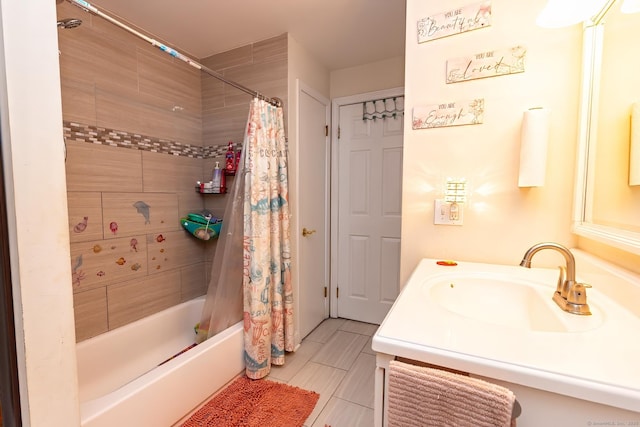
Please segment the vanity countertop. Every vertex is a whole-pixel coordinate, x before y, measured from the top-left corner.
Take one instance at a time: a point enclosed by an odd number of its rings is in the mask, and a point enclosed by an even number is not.
[[[640,310],[629,310],[640,305],[640,299],[629,305],[628,298],[640,294],[640,278],[623,270],[601,263],[578,251],[572,251],[577,257],[577,280],[594,286],[586,292],[594,316],[580,316],[564,312],[552,302],[550,303],[562,322],[579,326],[581,322],[592,322],[577,332],[537,330],[528,330],[510,325],[474,319],[452,312],[430,297],[425,285],[429,278],[483,271],[512,275],[515,279],[533,280],[549,288],[543,290],[551,301],[558,277],[558,269],[518,267],[457,261],[457,266],[439,266],[434,259],[423,259],[416,268],[373,338],[372,347],[375,352],[412,359],[569,396],[633,411],[640,411]],[[584,263],[584,275],[580,270]]]

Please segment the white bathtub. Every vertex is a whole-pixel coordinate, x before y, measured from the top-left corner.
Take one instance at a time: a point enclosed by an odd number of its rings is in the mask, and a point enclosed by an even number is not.
[[[164,361],[194,343],[195,336],[193,328],[200,318],[204,301],[203,297],[181,304],[135,322],[77,344],[77,350],[81,423],[83,427],[143,426],[168,427],[179,420],[244,369],[242,321],[158,367]]]

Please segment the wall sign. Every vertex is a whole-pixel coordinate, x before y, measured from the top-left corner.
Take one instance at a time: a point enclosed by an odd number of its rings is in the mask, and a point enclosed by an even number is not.
[[[490,26],[492,17],[491,12],[491,1],[487,0],[469,5],[422,19],[417,23],[418,35],[418,43],[421,43],[452,35]]]
[[[453,83],[470,80],[511,74],[520,73],[525,71],[525,57],[528,50],[522,46],[517,46],[512,48],[485,52],[471,56],[452,59],[447,60],[446,67],[446,83]]]
[[[412,129],[423,129],[478,124],[483,123],[484,103],[484,99],[474,99],[440,104],[436,104],[420,107],[414,107],[413,111],[412,124]]]

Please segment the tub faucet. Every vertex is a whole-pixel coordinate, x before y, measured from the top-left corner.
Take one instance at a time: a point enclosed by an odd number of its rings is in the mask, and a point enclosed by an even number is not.
[[[591,287],[590,285],[576,282],[575,271],[575,259],[572,253],[565,247],[559,244],[551,242],[543,242],[535,245],[527,250],[519,266],[530,268],[532,257],[538,252],[544,249],[552,249],[559,252],[564,256],[566,265],[560,267],[560,274],[557,286],[553,296],[554,302],[564,310],[573,314],[589,315],[591,314],[587,301],[586,288]]]

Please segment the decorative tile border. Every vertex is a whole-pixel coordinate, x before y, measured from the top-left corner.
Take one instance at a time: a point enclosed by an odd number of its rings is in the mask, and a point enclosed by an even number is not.
[[[137,150],[168,154],[176,156],[204,159],[219,157],[224,157],[228,147],[228,144],[213,146],[207,146],[203,147],[195,145],[180,143],[172,140],[164,139],[142,135],[127,132],[67,121],[63,121],[63,128],[64,138],[71,140],[90,143]],[[235,148],[238,149],[238,144],[235,144]]]

